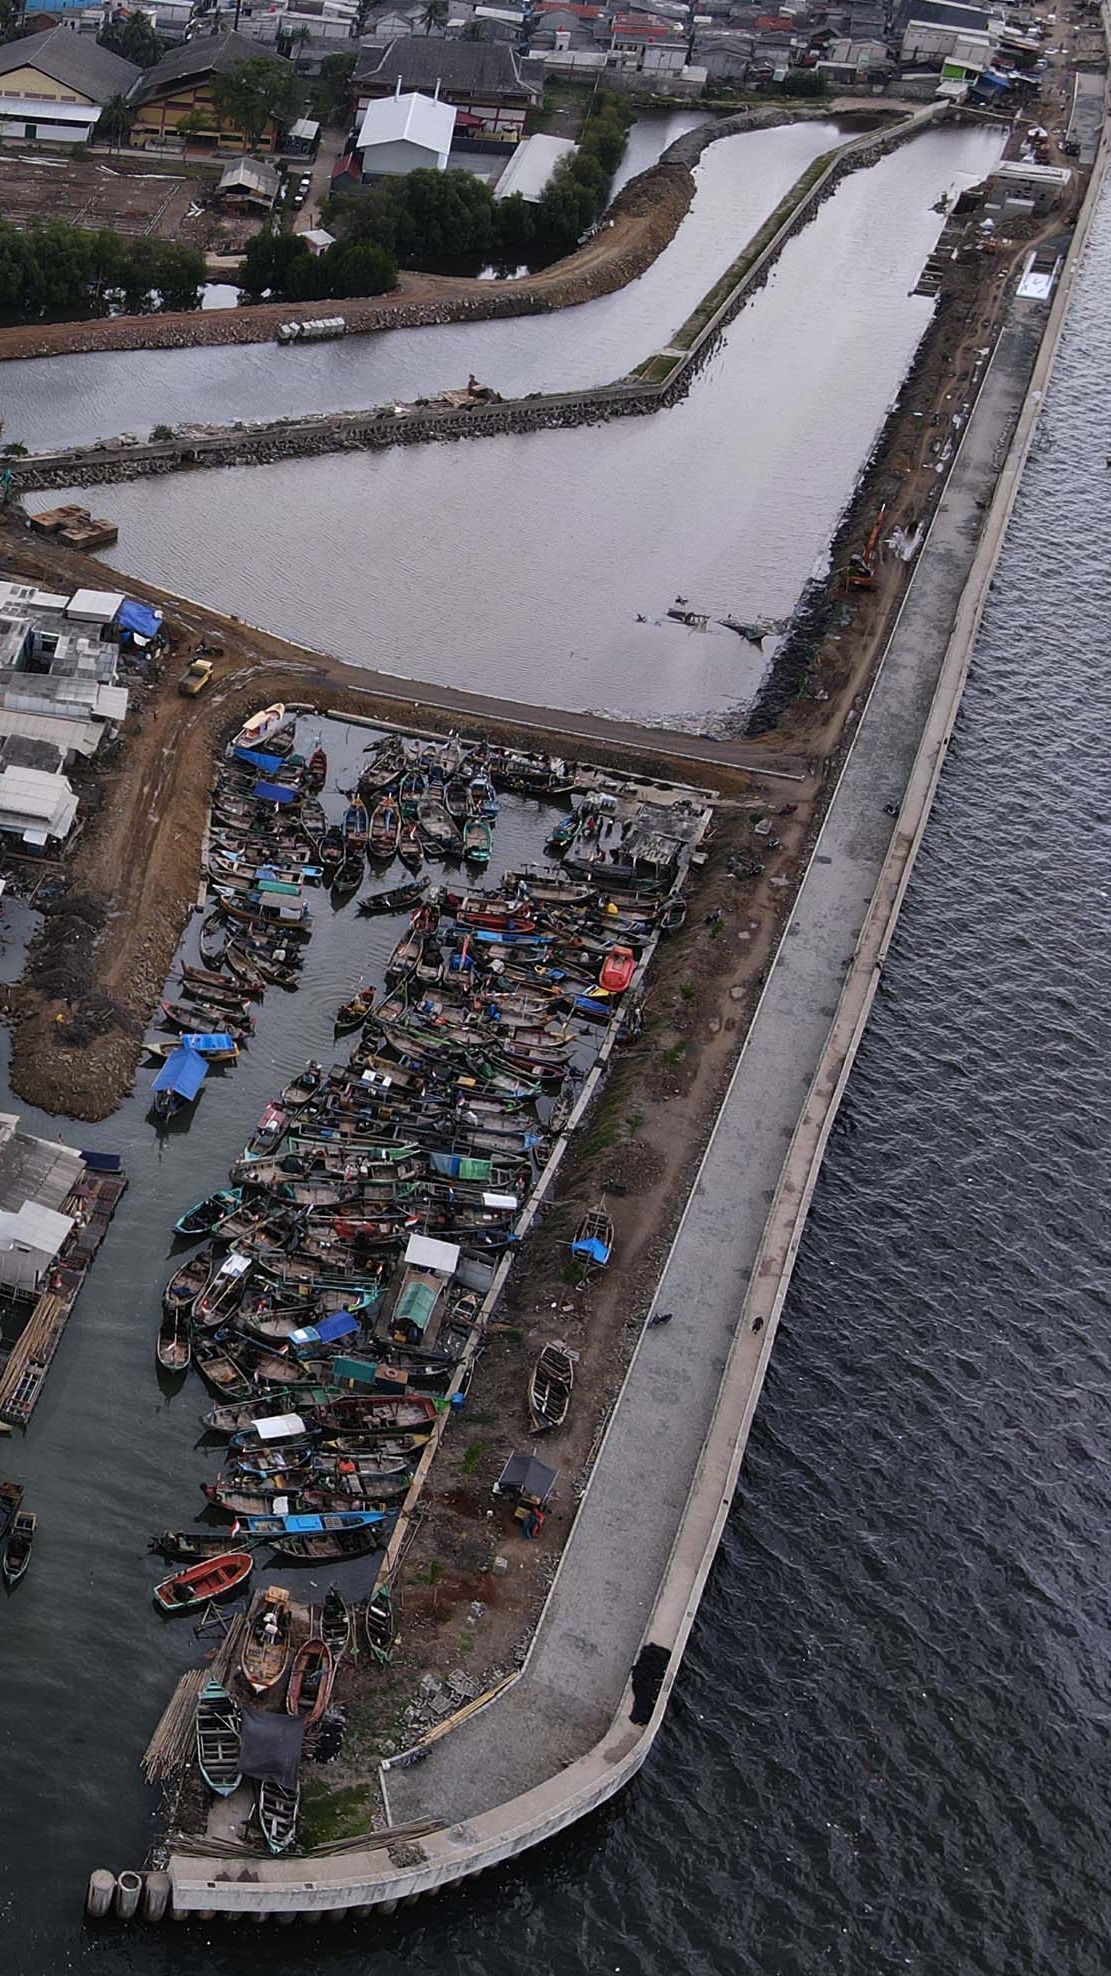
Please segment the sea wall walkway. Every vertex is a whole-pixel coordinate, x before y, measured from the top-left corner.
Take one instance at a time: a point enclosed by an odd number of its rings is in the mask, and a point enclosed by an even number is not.
[[[659,1286],[657,1304],[676,1313],[671,1325],[643,1330],[524,1670],[489,1707],[441,1737],[417,1766],[392,1765],[384,1781],[394,1827],[435,1820],[441,1827],[400,1848],[386,1834],[365,1852],[304,1860],[220,1863],[175,1854],[170,1864],[173,1912],[306,1912],[391,1906],[499,1863],[603,1804],[644,1762],[661,1719],[732,1496],[822,1153],[863,1027],[953,726],[973,637],[1063,316],[1084,222],[1046,331],[1047,305],[1014,300],[811,860]],[[1101,154],[1085,214],[1090,215],[1106,154]]]

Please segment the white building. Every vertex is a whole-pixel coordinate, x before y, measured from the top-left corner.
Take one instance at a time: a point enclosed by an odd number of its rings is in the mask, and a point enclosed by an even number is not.
[[[394,96],[370,102],[365,111],[356,144],[364,178],[404,174],[417,169],[446,170],[456,121],[456,109],[451,104],[414,92],[403,94],[398,90]]]
[[[72,1217],[60,1211],[86,1172],[82,1155],[60,1143],[43,1140],[19,1131],[19,1116],[0,1113],[0,1285],[9,1292],[37,1293],[43,1276],[56,1258],[74,1225]]]
[[[558,167],[565,159],[573,155],[577,148],[573,140],[537,133],[525,139],[517,146],[509,163],[499,180],[493,196],[497,202],[517,194],[530,203],[537,203]]]

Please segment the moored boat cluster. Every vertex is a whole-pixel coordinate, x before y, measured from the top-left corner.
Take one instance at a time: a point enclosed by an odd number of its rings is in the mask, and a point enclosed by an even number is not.
[[[385,909],[406,916],[379,992],[363,987],[335,1012],[337,1033],[354,1034],[351,1053],[328,1066],[312,1060],[273,1097],[228,1175],[229,1183],[185,1213],[175,1226],[180,1239],[199,1244],[179,1265],[164,1289],[158,1357],[167,1372],[184,1374],[192,1364],[216,1402],[203,1415],[205,1430],[224,1444],[221,1471],[203,1487],[209,1514],[226,1520],[220,1528],[167,1531],[156,1542],[180,1566],[155,1592],[167,1612],[202,1605],[245,1584],[264,1544],[280,1565],[373,1559],[357,1626],[388,1652],[389,1583],[374,1584],[386,1543],[422,1454],[463,1398],[499,1259],[520,1239],[517,1228],[586,1073],[601,1047],[637,1030],[639,1003],[629,993],[659,931],[682,914],[679,885],[706,814],[694,803],[656,804],[635,793],[587,791],[549,840],[564,866],[505,873],[495,887],[392,888]],[[547,792],[562,769],[542,757],[499,756],[458,745],[415,750],[392,737],[375,747],[341,826],[324,826],[316,862],[335,881],[358,852],[360,880],[370,854],[400,855],[408,831],[421,854],[488,846],[500,786]],[[266,1680],[251,1684],[262,1713],[284,1713],[303,1654],[299,1694],[314,1697],[309,1715],[336,1672],[311,1642],[318,1636],[310,1610],[272,1586],[251,1611],[251,1638],[264,1624],[275,1651],[257,1658]],[[528,1408],[536,1432],[567,1417],[575,1356],[553,1339],[529,1382]],[[261,1836],[276,1851],[293,1842],[297,1806],[274,1796],[273,1779],[256,1807]],[[252,790],[255,812],[240,821],[289,834],[283,814],[316,800],[306,791],[308,763],[291,763],[298,800],[266,818],[270,789]],[[576,1237],[576,1263],[593,1268],[608,1260],[614,1233],[603,1210]],[[248,899],[257,918],[303,912],[298,890],[288,904],[260,891],[259,860],[253,855]],[[209,1696],[210,1733],[248,1704],[233,1693]],[[223,893],[215,911],[225,920],[249,909]],[[223,957],[244,963],[240,934],[229,936]],[[310,1611],[299,1643],[292,1613]]]

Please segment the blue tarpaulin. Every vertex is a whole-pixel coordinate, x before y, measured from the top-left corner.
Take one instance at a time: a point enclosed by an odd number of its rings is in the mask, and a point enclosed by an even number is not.
[[[246,747],[236,746],[233,750],[233,758],[243,764],[254,768],[262,775],[271,775],[283,766],[283,757],[263,750],[257,750]]]
[[[605,1265],[609,1261],[610,1250],[608,1245],[596,1237],[575,1239],[571,1244],[572,1254],[600,1265]]]
[[[295,802],[301,793],[294,787],[261,780],[254,785],[253,794],[256,800],[273,802],[281,806],[286,806]]]
[[[196,1053],[203,1057],[210,1054],[221,1054],[234,1050],[236,1046],[233,1038],[227,1032],[188,1033],[181,1037],[179,1047],[186,1051]]]
[[[127,597],[117,613],[116,622],[121,632],[127,632],[149,640],[158,634],[162,622],[162,613],[146,604]]]
[[[151,1089],[156,1093],[169,1092],[186,1102],[192,1102],[196,1097],[206,1077],[208,1068],[203,1055],[180,1047],[174,1051],[153,1079]]]
[[[324,1318],[316,1325],[295,1330],[291,1335],[291,1342],[296,1350],[303,1344],[327,1343],[357,1333],[361,1328],[359,1319],[349,1311],[340,1311]]]

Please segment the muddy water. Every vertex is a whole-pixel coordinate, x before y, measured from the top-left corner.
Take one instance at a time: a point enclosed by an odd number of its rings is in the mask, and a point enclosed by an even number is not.
[[[827,543],[928,320],[932,304],[909,294],[941,227],[936,201],[955,186],[983,176],[1000,149],[991,131],[937,129],[845,181],[785,250],[771,278],[728,330],[681,405],[653,417],[594,428],[205,473],[110,488],[99,505],[121,523],[113,562],[305,643],[389,672],[545,704],[616,711],[693,726],[712,726],[754,697],[769,657],[716,622],[704,633],[666,620],[677,595],[716,618],[785,620]],[[476,326],[467,339],[504,330],[525,340],[533,323]],[[587,310],[561,316],[559,333],[571,340]]]
[[[542,316],[391,332],[316,346],[283,348],[273,343],[182,351],[117,352],[0,365],[0,401],[6,432],[36,449],[134,431],[145,435],[155,422],[226,421],[406,400],[462,385],[472,372],[507,396],[606,382],[621,375],[665,342],[812,160],[841,141],[837,124],[809,124],[727,138],[709,147],[698,169],[696,198],[668,250],[637,282],[587,305]]]

